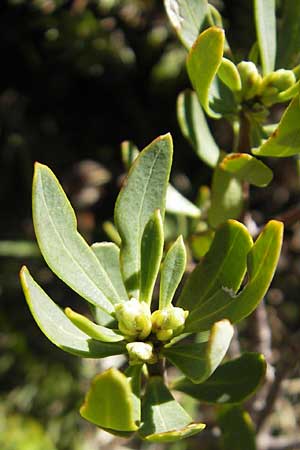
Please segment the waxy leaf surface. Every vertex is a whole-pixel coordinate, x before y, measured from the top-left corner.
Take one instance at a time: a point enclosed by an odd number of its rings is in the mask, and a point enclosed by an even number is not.
[[[292,101],[284,113],[277,128],[267,140],[266,142],[262,144],[259,148],[252,151],[255,155],[263,156],[284,157],[295,155],[300,153],[300,111],[299,94]]]
[[[238,91],[242,88],[240,75],[236,66],[232,61],[226,58],[222,58],[222,61],[218,71],[218,76],[221,80],[230,90],[234,91]]]
[[[36,163],[33,184],[33,219],[36,236],[41,251],[48,265],[52,271],[75,291],[85,299],[109,313],[113,311],[112,302],[117,294],[110,280],[91,249],[86,242],[78,232],[75,214],[63,190],[55,176],[47,166]]]
[[[100,427],[114,430],[125,431],[136,431],[138,428],[134,420],[134,413],[132,396],[132,392],[129,379],[121,372],[116,369],[112,368],[95,377],[87,394],[84,403],[79,410],[82,417]]]
[[[190,313],[186,321],[185,332],[192,332],[205,331],[216,321],[226,318],[232,323],[236,323],[249,315],[255,309],[266,293],[272,280],[279,258],[281,248],[283,233],[283,227],[281,222],[273,220],[268,223],[259,236],[249,252],[247,256],[247,263],[248,281],[243,289],[237,294],[233,288],[225,284]]]
[[[189,49],[197,38],[205,23],[205,19],[208,13],[208,4],[207,0],[165,0],[164,3],[170,21],[184,46]]]
[[[276,4],[275,0],[254,0],[254,8],[256,31],[260,53],[263,75],[270,73],[274,70],[275,66],[276,52],[276,17],[275,12]]]
[[[170,442],[178,440],[199,432],[203,430],[205,425],[200,423],[196,424],[192,422],[192,418],[187,413],[174,398],[164,383],[163,379],[160,376],[150,377],[142,404],[142,426],[139,431],[140,436],[147,440],[157,442]]]
[[[186,251],[182,236],[179,236],[175,242],[171,246],[166,255],[161,268],[160,288],[159,303],[159,309],[167,308],[171,303],[174,296],[176,290],[180,282],[185,270],[186,264]]]
[[[159,210],[156,210],[146,225],[142,238],[141,245],[141,265],[142,269],[140,277],[140,296],[138,300],[151,304],[152,296],[155,283],[159,270],[163,252],[164,238],[162,217]]]
[[[211,108],[210,101],[210,88],[222,61],[224,45],[224,31],[217,27],[211,27],[200,34],[190,51],[187,60],[187,70],[192,84],[196,92],[202,106],[208,115],[215,118],[219,118],[220,114],[216,112]]]
[[[217,229],[214,239],[209,251],[188,277],[178,301],[178,306],[191,311],[199,307],[225,286],[236,292],[240,286],[246,271],[246,266],[247,256],[252,246],[252,239],[246,227],[237,221],[230,220]]]
[[[300,21],[300,2],[293,0],[285,0],[282,5],[283,15],[278,36],[278,43],[277,66],[279,68],[283,67],[287,69],[293,68],[299,61],[299,56],[300,50],[299,46],[300,38],[300,29],[299,25]]]
[[[126,353],[125,345],[118,343],[103,343],[95,340],[77,328],[34,280],[27,269],[24,266],[20,275],[22,285],[28,305],[34,318],[41,330],[48,338],[53,343],[64,351],[83,357],[92,358],[97,358]]]
[[[273,174],[270,168],[259,160],[248,154],[242,153],[234,153],[230,154],[223,159],[220,166],[225,171],[235,175],[239,179],[247,182],[256,186],[263,187],[267,186],[273,178]]]
[[[252,423],[250,415],[239,406],[224,406],[219,410],[218,421],[222,432],[221,439],[223,446],[221,447],[225,450],[256,450],[255,435],[254,427]]]
[[[198,218],[201,214],[201,210],[186,198],[177,190],[169,183],[167,190],[166,199],[166,211],[170,214],[181,215],[194,218]]]
[[[171,165],[173,148],[170,134],[158,138],[142,151],[133,164],[118,197],[115,208],[115,222],[122,240],[121,251],[120,255],[122,275],[129,295],[138,298],[138,294],[140,279],[140,249],[142,236],[145,226],[156,209],[160,209],[162,217],[164,217],[166,193],[169,177]]]
[[[211,330],[208,342],[204,343],[198,343],[176,344],[163,350],[163,353],[171,363],[184,373],[193,383],[201,383],[207,379],[216,369],[224,358],[230,344],[233,334],[233,328],[228,320],[223,320],[214,324]]]
[[[183,378],[179,380],[173,385],[173,389],[178,390],[202,402],[216,404],[235,404],[243,402],[254,393],[261,384],[265,376],[266,368],[266,363],[263,355],[256,353],[245,353],[240,357],[226,362],[217,368],[213,374],[206,380],[198,384],[193,383],[187,378]]]
[[[210,166],[215,167],[218,161],[220,153],[219,149],[209,129],[205,116],[195,92],[188,90],[186,90],[179,95],[177,103],[177,114],[180,127],[182,132],[185,137],[191,144],[194,150],[201,160]]]

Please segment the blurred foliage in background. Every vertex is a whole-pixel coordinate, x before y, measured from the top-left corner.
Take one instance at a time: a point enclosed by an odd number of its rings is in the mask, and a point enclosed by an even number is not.
[[[211,174],[185,142],[178,128],[176,117],[176,97],[181,90],[189,85],[184,66],[186,53],[170,30],[161,0],[2,0],[0,7],[0,48],[2,57],[0,87],[0,174],[1,180],[0,271],[0,446],[2,450],[81,450],[104,447],[107,438],[82,421],[77,411],[86,385],[99,368],[99,362],[80,361],[59,351],[43,337],[31,318],[19,287],[18,270],[28,260],[50,295],[62,305],[67,305],[70,293],[44,266],[35,243],[31,222],[30,199],[33,162],[37,160],[49,165],[58,176],[77,210],[80,231],[90,240],[106,239],[101,224],[112,216],[114,202],[121,181],[122,169],[119,146],[122,140],[129,139],[142,148],[156,136],[171,130],[175,145],[175,157],[172,181],[179,190],[190,198],[195,199],[198,185],[209,183]],[[268,297],[268,305],[275,332],[275,344],[279,347],[289,328],[294,329],[299,325],[299,306],[298,301],[300,266],[299,224],[288,230],[286,245],[279,271]],[[250,208],[259,224],[269,218],[296,204],[299,196],[299,177],[290,160],[273,161],[269,163],[275,171],[275,180],[270,188],[258,191],[253,189]],[[212,2],[223,14],[231,47],[244,58],[254,41],[252,1],[225,0]],[[211,124],[221,148],[229,149],[232,137],[222,120]],[[173,444],[172,450],[195,449],[196,441]],[[71,303],[81,309],[82,305],[78,298]],[[300,394],[299,386],[291,402]]]

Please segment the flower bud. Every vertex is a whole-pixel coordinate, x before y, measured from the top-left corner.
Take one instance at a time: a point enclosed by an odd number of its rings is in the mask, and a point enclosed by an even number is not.
[[[148,304],[144,302],[140,302],[134,298],[129,300],[129,301],[115,305],[115,312],[118,323],[119,330],[128,338],[131,340],[138,339],[144,339],[150,334],[152,326],[151,317],[151,313],[150,308]]]
[[[256,66],[253,62],[249,61],[241,61],[237,66],[238,70],[240,74],[242,86],[241,94],[243,99],[248,100],[256,96],[260,90],[261,85],[262,81],[262,78],[258,71]]]
[[[168,340],[182,331],[184,327],[185,321],[188,315],[188,311],[186,311],[181,308],[170,305],[164,309],[158,310],[153,313],[151,317],[152,321],[152,330],[156,335],[159,340],[163,341]]]
[[[129,356],[129,361],[130,365],[136,365],[144,363],[153,364],[157,362],[157,357],[153,352],[153,345],[152,343],[142,342],[131,342],[126,345],[126,348],[128,352]]]
[[[279,69],[279,70],[273,72],[264,77],[261,87],[261,95],[263,103],[270,105],[277,101],[277,95],[293,86],[296,82],[296,78],[292,70]]]

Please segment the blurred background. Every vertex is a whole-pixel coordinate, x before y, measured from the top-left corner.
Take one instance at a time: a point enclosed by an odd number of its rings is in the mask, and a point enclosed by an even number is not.
[[[78,409],[90,380],[106,363],[80,359],[66,354],[57,349],[40,333],[29,312],[19,285],[18,274],[21,265],[28,264],[34,275],[53,299],[62,306],[77,304],[83,312],[84,305],[47,268],[36,245],[31,219],[31,184],[34,160],[50,166],[61,182],[77,213],[79,229],[89,242],[108,239],[103,226],[113,215],[113,207],[124,171],[121,160],[120,145],[123,140],[132,140],[141,149],[159,135],[171,131],[174,140],[175,150],[172,181],[179,191],[192,201],[196,199],[199,186],[210,183],[211,171],[197,157],[180,133],[176,117],[176,100],[178,93],[189,85],[185,69],[186,52],[171,31],[161,0],[2,0],[0,7],[0,52],[1,56],[0,89],[0,306],[0,446],[2,450],[77,450],[117,448],[120,442],[85,422],[79,416]],[[267,305],[273,332],[273,358],[277,359],[285,337],[299,326],[300,224],[296,219],[287,228],[285,245],[278,272],[267,298]],[[270,187],[262,190],[252,189],[250,209],[258,224],[298,207],[300,189],[296,160],[268,161],[276,175]],[[255,38],[252,11],[252,0],[211,1],[222,13],[229,41],[239,60],[245,58]],[[286,424],[282,424],[278,414],[273,417],[275,428],[287,430],[297,426],[300,414],[300,385],[299,371],[293,374],[293,381],[282,400],[287,415]],[[229,151],[233,137],[226,123],[222,121],[210,123],[219,145]],[[167,446],[173,450],[197,448],[197,438]],[[150,445],[133,442],[132,447],[143,448]],[[243,346],[250,348],[245,331]],[[278,2],[279,14],[282,2]]]

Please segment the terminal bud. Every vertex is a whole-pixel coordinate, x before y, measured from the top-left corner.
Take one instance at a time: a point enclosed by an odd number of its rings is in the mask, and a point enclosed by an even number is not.
[[[152,326],[151,317],[151,313],[150,308],[148,304],[144,302],[140,302],[134,298],[129,300],[129,301],[115,305],[115,314],[118,321],[118,325],[119,329],[124,335],[127,339],[132,340],[139,339],[143,340],[150,334]]]
[[[184,328],[185,321],[188,315],[188,311],[186,311],[181,308],[170,305],[164,309],[158,310],[152,313],[152,330],[156,335],[158,340],[164,341],[169,340],[173,337],[179,334]]]
[[[129,356],[129,364],[132,365],[136,365],[145,363],[152,364],[153,364],[157,362],[157,356],[154,354],[153,349],[153,344],[149,342],[131,342],[126,345],[126,348],[128,352]]]
[[[259,93],[262,81],[262,78],[258,71],[257,67],[253,62],[249,61],[241,61],[237,66],[241,79],[242,87],[241,94],[243,99],[248,100],[254,97]]]

